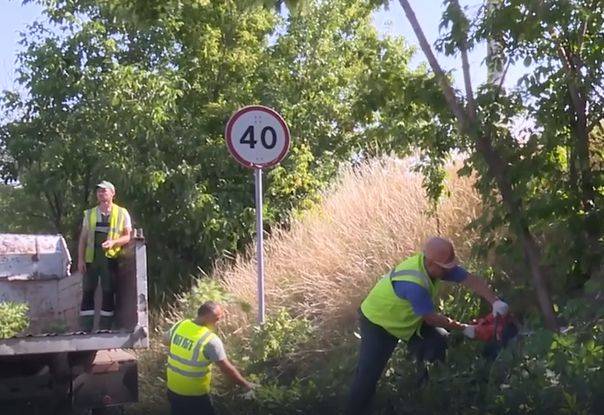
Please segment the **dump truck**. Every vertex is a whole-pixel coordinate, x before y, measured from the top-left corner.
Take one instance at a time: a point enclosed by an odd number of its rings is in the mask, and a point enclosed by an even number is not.
[[[148,347],[149,338],[148,331],[146,251],[142,230],[136,229],[130,243],[123,248],[120,256],[116,287],[115,321],[111,330],[97,330],[100,300],[100,287],[96,294],[96,320],[92,332],[84,332],[79,329],[79,312],[82,293],[82,275],[77,272],[71,273],[72,261],[64,238],[60,235],[40,235],[0,234],[0,302],[27,305],[27,329],[8,338],[0,338],[0,415],[43,415],[118,414],[123,412],[124,404],[138,401],[138,382],[137,361],[133,349]]]

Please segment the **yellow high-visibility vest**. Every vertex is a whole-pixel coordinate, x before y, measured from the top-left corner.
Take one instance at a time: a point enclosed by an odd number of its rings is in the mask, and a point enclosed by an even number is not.
[[[382,327],[395,337],[406,341],[416,332],[420,329],[423,317],[415,315],[410,302],[397,296],[392,283],[396,281],[405,281],[417,284],[427,289],[434,302],[437,296],[440,280],[434,282],[428,275],[424,267],[424,254],[416,254],[399,263],[391,272],[383,276],[375,285],[361,305],[361,310],[365,317],[373,323]]]
[[[109,220],[108,239],[116,239],[122,236],[122,232],[125,226],[126,217],[127,213],[126,209],[114,204],[112,204]],[[87,243],[85,253],[85,261],[88,263],[92,263],[94,259],[94,253],[95,231],[97,220],[97,207],[94,207],[85,211],[84,214],[88,219],[88,228]],[[109,250],[105,250],[105,256],[108,258],[116,258],[122,247],[120,246],[115,246]]]
[[[205,357],[203,351],[206,344],[216,335],[207,327],[198,325],[190,320],[183,320],[172,328],[170,332],[170,343],[167,364],[167,388],[177,394],[187,396],[198,396],[209,394],[211,383],[211,361]]]

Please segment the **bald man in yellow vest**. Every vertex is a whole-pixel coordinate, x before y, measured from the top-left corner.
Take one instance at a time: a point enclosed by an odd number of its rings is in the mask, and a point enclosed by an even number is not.
[[[407,342],[410,353],[419,361],[443,361],[445,357],[447,330],[459,330],[469,338],[474,338],[475,327],[452,319],[438,312],[434,306],[441,280],[460,283],[490,303],[494,315],[505,315],[509,307],[497,297],[485,281],[469,273],[458,264],[453,245],[448,239],[433,237],[426,241],[422,252],[411,256],[400,263],[379,280],[362,303],[360,309],[360,319],[361,339],[358,364],[347,407],[347,414],[370,414],[370,405],[378,381],[391,355],[399,340]]]
[[[211,399],[212,364],[217,365],[222,373],[245,390],[248,398],[253,395],[253,389],[257,386],[245,379],[227,357],[222,341],[214,332],[216,324],[222,319],[223,313],[222,307],[217,302],[209,301],[200,306],[195,319],[185,319],[175,324],[169,331],[164,334],[164,339],[169,342],[169,350],[167,364],[167,391],[172,415],[214,415],[215,413]]]

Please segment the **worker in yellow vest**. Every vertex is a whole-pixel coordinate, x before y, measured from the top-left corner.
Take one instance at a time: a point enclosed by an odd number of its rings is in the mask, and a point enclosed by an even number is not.
[[[102,293],[102,301],[99,328],[103,330],[111,329],[114,316],[115,302],[115,287],[118,270],[118,260],[122,247],[130,241],[132,228],[131,219],[127,210],[113,203],[115,195],[115,188],[113,184],[107,181],[101,181],[96,187],[97,206],[85,211],[78,246],[78,271],[83,274],[82,295],[80,314],[80,323],[83,331],[92,331],[95,310],[94,301],[94,294],[100,278]]]
[[[360,324],[361,338],[357,368],[347,405],[346,414],[370,414],[370,405],[379,379],[399,340],[407,342],[409,352],[419,362],[444,360],[447,346],[446,338],[448,334],[447,330],[459,330],[469,338],[474,338],[475,327],[457,321],[437,312],[434,305],[441,280],[460,283],[489,302],[494,315],[505,315],[508,311],[508,305],[499,299],[485,281],[469,273],[458,264],[453,244],[445,238],[432,237],[425,244],[422,252],[411,256],[403,261],[379,280],[362,303],[360,309]]]
[[[169,350],[167,362],[167,391],[172,415],[214,415],[214,411],[210,395],[212,374],[211,369],[212,364],[216,364],[224,375],[245,389],[248,398],[253,394],[253,388],[257,386],[245,379],[228,359],[221,340],[214,332],[215,325],[220,321],[223,315],[222,307],[217,302],[209,301],[201,305],[194,320],[186,319],[175,324],[165,335],[165,340],[169,342]]]

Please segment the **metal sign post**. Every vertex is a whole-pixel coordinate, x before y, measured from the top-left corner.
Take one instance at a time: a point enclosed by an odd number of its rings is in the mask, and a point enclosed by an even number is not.
[[[276,111],[264,106],[248,106],[242,108],[232,115],[225,128],[225,137],[229,151],[238,163],[245,167],[254,169],[256,217],[258,308],[258,321],[261,325],[265,320],[264,281],[263,234],[263,219],[262,212],[263,206],[262,173],[263,169],[276,165],[286,156],[290,145],[290,135],[289,130],[284,120]]]
[[[264,284],[264,278],[263,233],[263,206],[262,173],[262,169],[257,168],[254,175],[255,181],[255,193],[256,219],[257,255],[257,285],[258,289],[257,293],[258,301],[258,321],[261,325],[265,320]]]

